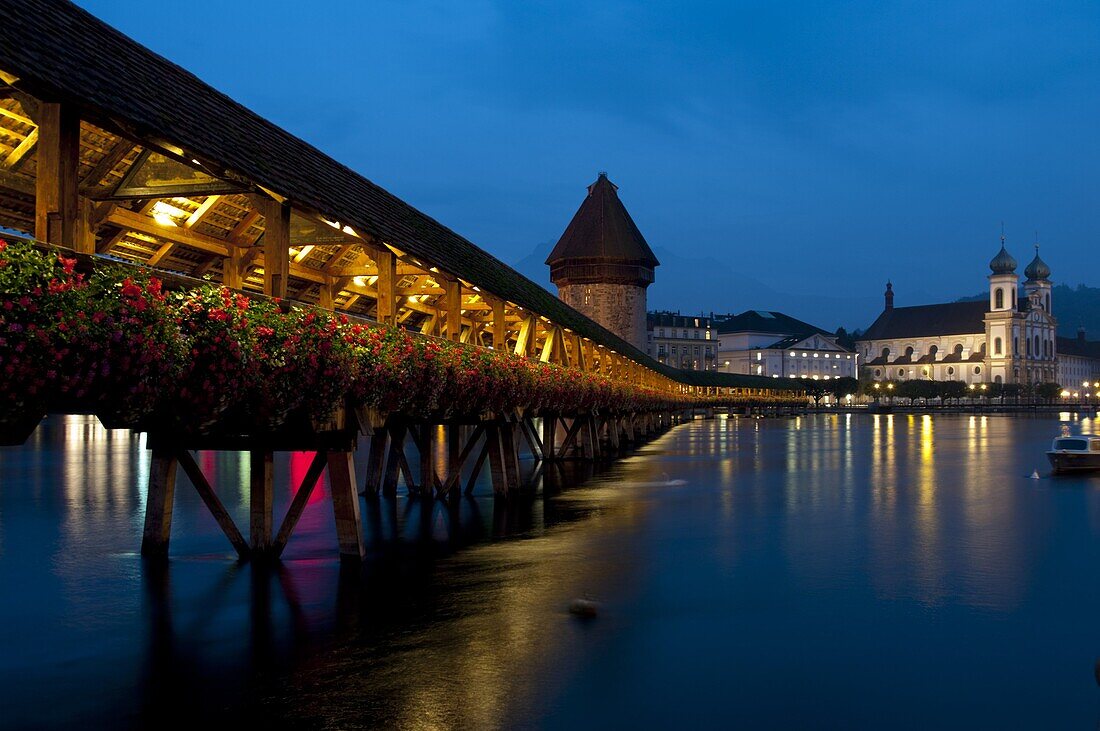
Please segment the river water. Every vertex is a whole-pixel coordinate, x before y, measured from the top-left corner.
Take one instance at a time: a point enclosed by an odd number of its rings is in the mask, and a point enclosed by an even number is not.
[[[820,415],[785,419],[718,418],[677,427],[629,457],[596,470],[575,464],[547,469],[539,496],[495,506],[487,484],[455,508],[402,498],[362,503],[369,557],[361,568],[340,568],[327,485],[319,485],[277,569],[241,565],[181,472],[168,565],[147,564],[139,557],[148,458],[141,436],[104,430],[90,417],[50,417],[23,448],[0,448],[0,721],[2,728],[81,728],[244,724],[241,728],[618,728],[687,727],[1095,728],[1100,717],[1100,690],[1093,676],[1100,646],[1100,477],[1051,478],[1043,455],[1060,419],[998,416]],[[246,461],[233,454],[202,454],[199,462],[247,535]],[[310,454],[278,456],[276,514],[281,516],[309,465]],[[599,602],[597,619],[570,617],[566,607],[579,596]],[[1063,414],[1076,431],[1095,426]]]

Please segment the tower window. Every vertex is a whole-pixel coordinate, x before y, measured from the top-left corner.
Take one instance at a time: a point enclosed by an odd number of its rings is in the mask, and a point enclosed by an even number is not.
[[[998,336],[994,341],[994,352],[997,356],[1002,354],[1002,339]]]
[[[1004,305],[1004,290],[1001,288],[996,288],[994,295],[994,309],[1003,309]]]

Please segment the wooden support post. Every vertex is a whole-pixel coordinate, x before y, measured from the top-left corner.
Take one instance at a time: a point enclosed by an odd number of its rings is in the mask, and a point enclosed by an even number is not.
[[[178,461],[191,481],[206,506],[234,548],[241,559],[247,558],[249,554],[249,547],[226,509],[191,454],[186,450],[180,449],[177,454]]]
[[[516,424],[511,421],[502,421],[500,425],[502,452],[505,464],[504,465],[509,485],[515,490],[521,486],[520,476],[520,469],[517,444]]]
[[[388,436],[388,430],[385,426],[374,430],[374,434],[370,438],[367,466],[362,494],[371,497],[376,497],[381,487]]]
[[[263,198],[260,208],[265,220],[263,240],[264,268],[264,295],[283,298],[287,297],[287,287],[290,264],[289,254],[290,246],[290,205],[267,198]]]
[[[514,353],[520,356],[529,357],[533,349],[536,336],[536,319],[532,316],[528,316],[522,321],[516,343]]]
[[[490,440],[487,434],[483,446],[476,461],[469,477],[464,491],[466,495],[472,494],[477,479],[490,451]]]
[[[434,488],[437,481],[434,464],[434,454],[436,443],[436,430],[433,424],[423,423],[419,429],[419,437],[416,441],[420,456],[420,481],[419,490],[420,496],[427,499],[432,497]]]
[[[389,454],[386,465],[384,482],[382,488],[384,497],[396,498],[396,489],[401,470],[401,461],[403,457],[404,444],[407,427],[403,424],[395,424],[389,427],[390,437]]]
[[[469,455],[476,446],[484,430],[484,425],[479,424],[474,428],[465,445],[460,451],[449,458],[449,465],[447,478],[439,489],[440,495],[447,495],[458,492],[461,479],[461,473],[462,467]],[[484,448],[471,477],[471,484],[476,477],[476,473],[480,468],[485,456]]]
[[[325,275],[324,280],[319,286],[318,306],[327,310],[335,310],[336,289],[335,284],[336,279],[331,276]]]
[[[171,527],[174,499],[174,493],[178,461],[174,449],[155,447],[152,451],[147,491],[145,519],[141,552],[143,556],[167,557]]]
[[[509,485],[502,431],[499,422],[493,422],[486,427],[486,439],[494,494],[503,497],[509,494]]]
[[[543,450],[541,442],[536,431],[533,426],[530,418],[522,416],[516,425],[521,435],[525,440],[532,455],[537,462],[543,460]]]
[[[273,521],[273,453],[268,450],[251,450],[250,455],[250,546],[253,553],[263,554],[270,550],[272,543]]]
[[[242,266],[243,268],[243,253],[241,248],[237,246],[231,245],[228,248],[228,256],[223,259],[223,284],[232,289],[241,289],[243,285]]]
[[[578,416],[573,419],[560,446],[557,456],[559,459],[564,458],[569,449],[573,446],[584,422],[584,418]]]
[[[456,280],[444,280],[446,316],[446,338],[456,342],[460,340],[462,328],[462,301],[461,284]]]
[[[392,325],[396,324],[397,304],[396,286],[397,280],[395,255],[384,247],[374,251],[371,255],[375,262],[378,270],[377,293],[377,318],[379,322]]]
[[[581,429],[580,436],[582,457],[587,460],[594,460],[596,457],[596,446],[594,443],[594,431],[595,433],[593,418],[590,414],[586,414],[577,418],[581,425]]]
[[[78,244],[78,234],[79,204],[78,187],[80,132],[80,120],[77,110],[69,104],[41,103],[37,119],[39,136],[36,169],[35,236],[38,240],[76,249]],[[94,249],[83,253],[94,253]]]
[[[327,453],[323,451],[317,451],[301,483],[297,489],[291,504],[284,518],[274,542],[273,552],[276,557],[281,555],[295,526],[299,520],[312,493],[325,468],[327,461]]]
[[[542,429],[543,433],[542,440],[543,458],[551,461],[557,459],[556,444],[556,435],[557,419],[556,415],[542,414]]]
[[[362,533],[360,510],[355,478],[353,456],[351,452],[330,452],[327,457],[329,475],[340,555],[341,559],[359,561],[366,554]]]
[[[540,361],[545,363],[552,362],[552,357],[554,352],[559,330],[555,327],[551,327],[546,330],[546,335],[541,353],[539,359]]]
[[[492,328],[493,348],[498,351],[504,351],[507,345],[507,322],[505,312],[505,306],[503,300],[494,298],[491,300],[492,312]]]

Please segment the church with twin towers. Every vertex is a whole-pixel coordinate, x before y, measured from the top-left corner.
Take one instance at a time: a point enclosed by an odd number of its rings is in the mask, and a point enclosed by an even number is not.
[[[1021,289],[1016,259],[1007,251],[1003,235],[1000,249],[989,263],[988,299],[913,306],[895,306],[895,294],[891,282],[886,285],[883,311],[857,342],[862,377],[878,380],[930,379],[963,381],[967,383],[1030,384],[1057,382],[1065,378],[1059,375],[1057,323],[1052,310],[1051,270],[1041,258],[1036,244],[1034,257],[1024,270],[1024,281]]]

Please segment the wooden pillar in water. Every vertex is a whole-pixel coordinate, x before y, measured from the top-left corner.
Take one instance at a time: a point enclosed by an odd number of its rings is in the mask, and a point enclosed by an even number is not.
[[[433,496],[435,487],[436,475],[434,461],[434,455],[436,443],[436,425],[425,423],[419,427],[419,437],[417,441],[420,457],[420,497],[427,499]]]
[[[349,452],[330,452],[327,459],[339,550],[341,559],[359,561],[366,554],[362,533],[359,499],[354,472],[353,454]]]
[[[520,470],[517,441],[518,436],[516,432],[517,426],[513,421],[502,421],[500,427],[502,455],[504,459],[504,465],[509,485],[514,489],[520,487]]]
[[[550,461],[557,460],[556,430],[557,424],[557,416],[550,414],[542,414],[542,431],[543,459]]]
[[[263,554],[272,547],[273,515],[273,452],[263,449],[250,451],[250,547],[253,554]]]
[[[377,497],[380,489],[383,475],[383,467],[388,439],[388,431],[386,427],[381,427],[374,430],[370,438],[369,450],[363,489],[363,494],[369,497]]]
[[[501,430],[499,422],[493,421],[486,428],[486,436],[491,475],[494,493],[498,496],[507,496],[509,492],[509,484]]]
[[[152,452],[146,502],[146,511],[141,551],[142,555],[154,557],[167,557],[174,501],[174,492],[178,463],[174,450],[155,446]]]
[[[396,497],[396,488],[398,479],[400,475],[401,454],[399,454],[404,448],[404,444],[407,427],[403,424],[395,424],[389,427],[390,440],[389,453],[386,464],[385,475],[382,487],[384,497]]]

